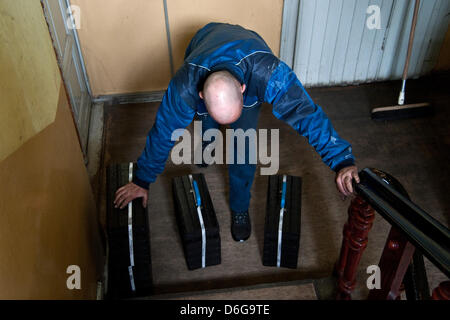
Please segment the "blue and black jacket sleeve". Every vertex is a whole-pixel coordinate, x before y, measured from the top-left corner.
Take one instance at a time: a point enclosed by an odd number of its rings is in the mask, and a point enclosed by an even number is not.
[[[312,145],[321,157],[324,163],[336,172],[343,168],[354,164],[354,159],[351,146],[348,142],[339,137],[328,118],[323,111],[320,106],[316,105],[309,96],[293,71],[284,62],[280,61],[267,83],[264,100],[273,105],[273,114],[279,119],[287,123],[295,129],[298,133],[307,138],[310,145]]]
[[[194,109],[189,106],[185,102],[180,96],[174,79],[172,80],[165,94],[158,110],[154,124],[147,137],[145,147],[141,155],[137,161],[138,168],[132,182],[148,190],[150,184],[156,180],[157,175],[163,172],[168,156],[171,150],[174,145],[175,141],[172,141],[172,133],[178,129],[185,129],[193,120],[195,113]]]

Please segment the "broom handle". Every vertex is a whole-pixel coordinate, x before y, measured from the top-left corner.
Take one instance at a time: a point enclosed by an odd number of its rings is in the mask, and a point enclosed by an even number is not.
[[[410,35],[409,40],[406,60],[402,77],[402,87],[399,98],[399,105],[404,105],[406,78],[407,80],[410,58],[411,57],[414,38],[416,25],[417,23],[419,7],[420,7],[420,0],[416,0],[415,3],[413,19],[411,27]]]
[[[411,57],[413,44],[414,39],[415,31],[418,15],[418,13],[420,5],[420,0],[415,0],[415,5],[413,19],[411,27],[407,54],[406,61],[403,73],[403,80],[406,80],[408,72],[410,57]]]

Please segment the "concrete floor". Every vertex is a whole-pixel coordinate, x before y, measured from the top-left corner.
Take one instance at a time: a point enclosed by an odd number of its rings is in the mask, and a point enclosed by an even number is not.
[[[302,137],[272,115],[270,105],[264,105],[260,117],[259,128],[280,128],[280,174],[297,175],[303,177],[302,212],[302,228],[298,269],[294,270],[264,267],[261,262],[267,178],[257,173],[252,191],[252,200],[250,210],[253,226],[253,235],[246,243],[234,243],[229,232],[230,219],[227,199],[228,185],[226,166],[216,165],[203,170],[191,165],[177,166],[168,160],[165,171],[150,188],[149,210],[154,281],[156,293],[160,294],[199,290],[214,290],[267,283],[316,279],[330,276],[341,246],[343,226],[346,220],[349,200],[341,201],[334,184],[334,173],[322,163],[320,158]],[[359,168],[374,167],[392,174],[404,185],[414,202],[446,226],[450,223],[450,202],[448,196],[450,188],[450,140],[449,75],[440,75],[407,82],[407,103],[428,101],[432,103],[435,112],[433,116],[417,119],[383,122],[375,122],[370,119],[370,110],[376,107],[396,104],[399,81],[346,87],[314,88],[307,90],[316,104],[320,105],[328,115],[339,134],[352,144]],[[190,172],[201,172],[205,174],[221,228],[222,248],[222,264],[202,270],[188,271],[184,259],[174,215],[171,188],[171,178]],[[158,103],[105,106],[105,143],[101,169],[111,163],[135,161],[144,148],[146,136],[152,125],[156,114]],[[377,264],[389,230],[389,224],[377,215],[369,237],[369,243],[361,261],[358,273],[358,285],[353,295],[354,299],[364,299],[368,292],[365,283],[368,276],[365,269],[370,265]],[[430,288],[434,288],[447,278],[426,260]],[[105,210],[102,201],[100,207]]]

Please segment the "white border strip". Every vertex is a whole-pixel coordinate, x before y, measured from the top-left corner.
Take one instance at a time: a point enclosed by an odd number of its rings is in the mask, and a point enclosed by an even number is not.
[[[136,291],[135,287],[133,271],[132,267],[134,266],[134,252],[133,239],[132,218],[132,201],[128,203],[128,236],[129,244],[130,262],[130,266],[127,268],[129,269],[130,281],[132,291]],[[131,161],[129,164],[129,182],[131,182],[133,178],[133,164]]]
[[[194,198],[194,201],[197,207],[197,212],[200,225],[202,232],[202,268],[206,268],[206,232],[202,215],[201,207],[197,205],[197,200],[195,190],[193,184],[193,179],[192,175],[189,175],[189,177],[190,183]]]
[[[249,54],[242,58],[239,62],[234,65],[238,66],[241,62],[242,64],[242,61],[251,56],[258,53],[272,54],[272,52],[266,51],[256,51],[254,52]]]
[[[136,291],[134,279],[134,276],[132,266],[130,266],[128,267],[129,275],[130,279],[131,289],[133,292]]]
[[[202,230],[202,268],[205,268],[206,266],[206,235],[203,218],[202,219],[202,214],[200,206],[198,206],[197,209],[197,211],[201,228]]]
[[[259,101],[258,100],[256,101],[252,104],[248,106],[247,105],[243,105],[244,108],[249,108],[254,106],[258,104]]]
[[[279,224],[278,229],[278,239],[277,258],[277,267],[280,267],[281,263],[281,254],[282,236],[283,222],[285,207],[284,209],[284,205],[280,210]],[[283,175],[283,180],[282,189],[283,191],[283,186],[286,182],[287,175]],[[283,198],[283,193],[282,196]]]
[[[188,63],[188,64],[193,66],[202,68],[207,70],[208,71],[212,71],[210,69],[204,66],[195,64],[193,63]]]

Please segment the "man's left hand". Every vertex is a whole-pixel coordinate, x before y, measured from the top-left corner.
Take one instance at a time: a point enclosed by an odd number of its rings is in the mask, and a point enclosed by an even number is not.
[[[358,174],[358,170],[356,166],[350,166],[343,168],[336,174],[336,178],[335,180],[337,188],[341,194],[345,197],[350,196],[353,192],[352,180],[355,179],[355,180],[358,184],[360,181]]]

